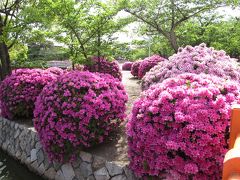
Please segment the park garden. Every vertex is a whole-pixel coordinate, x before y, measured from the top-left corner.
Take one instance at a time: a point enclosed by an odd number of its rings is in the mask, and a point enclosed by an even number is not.
[[[132,173],[131,179],[207,179],[221,179],[222,175],[224,157],[228,149],[232,105],[240,103],[240,17],[236,16],[239,6],[239,1],[190,1],[124,0],[113,1],[101,0],[29,0],[2,0],[0,6],[0,116],[11,122],[33,128],[49,161],[61,164],[68,163],[74,167],[81,151],[94,152],[110,161],[118,161],[127,166]],[[93,172],[88,175],[72,176],[68,176],[62,172],[66,180],[79,179],[130,179],[129,177],[114,173],[107,167],[108,175]],[[59,63],[68,62],[62,67],[50,67],[52,61]],[[32,151],[28,156],[32,159]],[[56,175],[54,179],[62,179]]]

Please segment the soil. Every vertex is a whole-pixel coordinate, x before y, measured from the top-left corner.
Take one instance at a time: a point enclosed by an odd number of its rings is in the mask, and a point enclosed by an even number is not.
[[[85,150],[91,153],[105,158],[106,160],[114,162],[117,164],[121,165],[125,165],[129,163],[129,161],[127,155],[127,138],[125,132],[125,126],[127,122],[128,118],[127,117],[123,124],[120,126],[120,130],[116,138],[117,139],[115,139],[111,141],[97,146],[87,150]],[[132,107],[133,103],[139,96],[141,91],[140,88],[140,81],[132,76],[130,72],[131,71],[122,71],[122,75],[123,75],[122,81],[126,90],[128,94],[129,98],[127,105],[127,113],[128,117],[131,112]]]

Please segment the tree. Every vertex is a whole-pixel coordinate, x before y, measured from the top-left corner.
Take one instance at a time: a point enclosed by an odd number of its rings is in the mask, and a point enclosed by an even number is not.
[[[132,1],[122,0],[120,4],[121,4],[122,8],[136,18],[135,19],[145,24],[145,31],[150,35],[156,35],[156,34],[164,36],[170,44],[176,53],[179,46],[176,31],[183,23],[196,16],[200,14],[217,8],[226,5],[222,1],[218,0],[209,1],[205,0],[165,0],[161,1],[157,0],[134,0]]]
[[[129,23],[129,19],[122,18],[118,19],[114,19],[114,18],[120,10],[117,7],[110,3],[108,5],[98,0],[83,0],[80,2],[76,2],[73,0],[53,1],[49,0],[47,5],[45,1],[42,1],[48,9],[50,11],[55,15],[56,19],[55,23],[56,25],[53,30],[55,35],[56,40],[65,44],[69,47],[71,58],[74,64],[75,62],[82,63],[86,63],[90,57],[94,55],[99,56],[107,56],[111,51],[111,47],[113,40],[112,36],[114,32],[118,31],[122,27]]]
[[[4,0],[0,2],[0,57],[1,61],[0,68],[0,76],[1,80],[7,75],[11,73],[9,50],[14,44],[20,32],[19,28],[17,26],[19,23],[18,15],[20,10],[20,8],[23,2],[23,0]]]

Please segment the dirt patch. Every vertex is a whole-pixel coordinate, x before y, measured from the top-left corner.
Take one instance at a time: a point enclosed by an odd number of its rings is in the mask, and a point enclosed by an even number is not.
[[[127,155],[127,138],[125,132],[125,126],[127,122],[128,118],[127,118],[121,126],[118,134],[115,140],[111,141],[112,142],[107,142],[87,150],[89,152],[96,155],[103,157],[108,161],[112,161],[120,165],[124,165],[128,164],[129,161]],[[133,103],[139,96],[141,91],[140,88],[140,84],[138,79],[132,78],[131,72],[127,71],[122,71],[123,78],[122,81],[126,90],[128,94],[129,98],[127,105],[127,115],[129,116],[130,113],[132,108]]]

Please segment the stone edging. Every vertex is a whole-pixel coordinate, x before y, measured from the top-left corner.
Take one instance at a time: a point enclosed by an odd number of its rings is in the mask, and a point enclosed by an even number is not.
[[[0,117],[0,147],[5,151],[11,156],[27,166],[30,170],[34,172],[47,179],[64,180],[135,180],[137,179],[131,171],[127,166],[122,167],[112,162],[108,162],[104,159],[98,156],[93,155],[89,153],[81,151],[79,156],[75,162],[70,164],[71,163],[62,164],[54,162],[50,162],[46,154],[43,150],[36,132],[34,128],[29,128],[25,126],[12,121],[10,121],[4,118]]]

